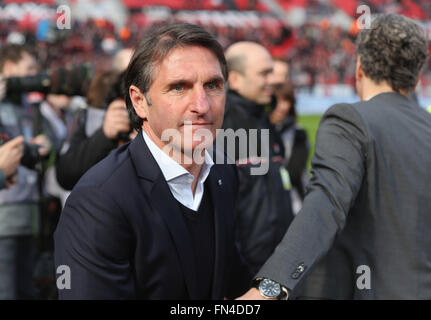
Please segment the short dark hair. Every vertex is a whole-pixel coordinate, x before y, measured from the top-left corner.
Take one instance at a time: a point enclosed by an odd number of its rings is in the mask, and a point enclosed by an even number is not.
[[[357,39],[357,49],[356,51],[360,58],[362,68],[366,76],[377,83],[385,81],[396,91],[404,90],[408,92],[414,89],[421,71],[428,57],[428,43],[425,32],[419,25],[412,20],[403,16],[394,14],[386,14],[384,15],[376,15],[371,24],[371,28],[362,30]]]
[[[7,45],[6,45],[0,49],[0,72],[3,72],[4,66],[7,61],[10,61],[14,63],[18,63],[23,57],[23,53],[26,53],[32,56],[36,57],[36,54],[29,47],[22,45],[13,44],[9,44]]]
[[[289,116],[293,117],[296,121],[296,102],[295,91],[293,85],[290,81],[286,81],[286,82],[279,86],[275,88],[275,92],[274,93],[276,97],[277,98],[281,98],[286,101],[290,102],[290,108],[288,116]]]
[[[113,70],[98,72],[92,79],[89,85],[86,97],[87,104],[92,107],[100,109],[104,109],[106,106],[107,99],[120,75],[119,73]]]
[[[129,95],[129,86],[134,85],[146,94],[154,80],[154,74],[155,68],[173,49],[190,46],[198,46],[206,48],[215,54],[219,62],[225,81],[227,78],[227,71],[226,62],[222,46],[218,42],[215,38],[202,28],[196,25],[184,23],[168,25],[158,29],[150,30],[144,37],[135,51],[125,73],[124,84],[123,82],[126,103],[132,124],[133,128],[138,129],[142,127],[143,119],[138,116],[135,111]]]

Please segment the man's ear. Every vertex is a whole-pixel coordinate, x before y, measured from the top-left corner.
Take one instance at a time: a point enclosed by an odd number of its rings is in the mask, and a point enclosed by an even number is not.
[[[415,85],[411,91],[413,92],[417,89],[416,88],[420,81],[422,77],[423,72],[423,68],[419,73],[417,80]]]
[[[356,55],[356,59],[355,74],[355,78],[357,82],[360,78],[362,78],[362,75],[361,60],[358,55],[357,57]]]
[[[145,119],[147,118],[148,110],[148,105],[147,100],[144,95],[139,88],[133,85],[132,84],[129,88],[129,95],[135,111],[140,118]]]
[[[238,91],[239,87],[240,89],[240,84],[242,77],[242,75],[236,71],[230,71],[228,75],[228,84],[230,89]]]
[[[355,77],[356,81],[357,81],[361,80],[364,76],[364,72],[363,72],[361,63],[360,58],[360,57],[358,54],[356,61]]]

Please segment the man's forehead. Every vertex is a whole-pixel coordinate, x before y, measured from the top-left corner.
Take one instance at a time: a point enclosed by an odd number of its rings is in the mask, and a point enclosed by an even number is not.
[[[256,59],[253,64],[252,62],[247,69],[252,70],[256,73],[267,72],[272,72],[273,70],[274,65],[272,60],[271,57],[262,57],[262,59]]]
[[[21,60],[31,61],[32,62],[36,62],[36,61],[35,57],[31,54],[25,51],[23,51],[21,56]]]
[[[180,60],[185,60],[193,62],[194,58],[193,54],[202,55],[206,56],[212,59],[218,60],[216,56],[212,51],[207,48],[199,46],[194,45],[192,46],[182,46],[171,50],[166,55],[161,62],[164,63],[168,62],[169,63],[174,62]]]
[[[171,79],[178,79],[186,77],[191,77],[192,75],[197,73],[211,77],[218,76],[222,76],[222,69],[219,61],[213,52],[206,48],[197,46],[189,46],[187,47],[182,47],[171,50],[162,61],[156,65],[156,72],[161,71]]]
[[[25,51],[23,51],[18,58],[20,59],[15,61],[11,60],[5,60],[17,65],[22,64],[26,64],[30,63],[34,64],[37,62],[34,56]]]
[[[288,64],[284,62],[275,60],[277,61],[274,61],[274,71],[280,73],[284,73],[286,72],[288,68]]]

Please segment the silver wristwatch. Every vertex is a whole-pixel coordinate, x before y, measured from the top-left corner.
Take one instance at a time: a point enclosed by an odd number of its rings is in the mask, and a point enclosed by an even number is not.
[[[289,296],[289,292],[288,289],[276,282],[270,279],[264,278],[256,278],[253,282],[253,287],[257,288],[263,297],[268,299],[287,300]]]

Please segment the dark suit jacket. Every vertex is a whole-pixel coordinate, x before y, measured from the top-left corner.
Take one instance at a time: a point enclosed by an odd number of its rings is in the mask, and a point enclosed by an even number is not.
[[[69,265],[71,272],[71,289],[59,290],[59,298],[67,299],[201,299],[197,293],[198,286],[192,244],[179,205],[172,195],[162,173],[144,141],[140,132],[135,140],[117,149],[86,173],[76,186],[67,201],[55,234],[55,265]],[[237,179],[234,166],[214,165],[209,175],[209,190],[214,204],[216,257],[212,293],[212,299],[221,299],[225,296],[232,297],[237,296],[244,291],[250,278],[248,271],[244,269],[234,243],[234,215],[235,197],[237,190]]]
[[[398,93],[382,93],[369,100],[351,105],[339,104],[332,107],[324,114],[318,129],[315,154],[312,161],[313,176],[307,188],[307,192],[303,207],[294,220],[280,245],[258,274],[278,281],[293,290],[292,295],[316,298],[345,299],[431,299],[431,197],[429,189],[431,178],[431,115],[412,101]],[[369,274],[369,289],[365,286]],[[364,271],[369,266],[369,273]]]

